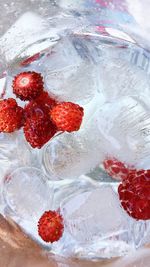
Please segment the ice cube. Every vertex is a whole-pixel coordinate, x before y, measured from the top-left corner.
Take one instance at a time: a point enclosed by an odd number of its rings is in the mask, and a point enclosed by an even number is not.
[[[8,134],[4,133],[1,133],[0,136],[0,152],[1,150],[0,157],[0,173],[1,179],[2,179],[9,169],[17,163],[18,159],[15,157],[16,153],[17,143],[16,145],[17,139],[17,133]],[[25,154],[24,155],[25,157]]]
[[[19,167],[28,166],[35,166],[38,164],[38,160],[36,151],[32,150],[25,140],[22,131],[18,131],[11,134],[4,133],[0,133],[0,152],[1,150],[0,157],[0,179],[1,179],[11,171]]]
[[[98,116],[98,120],[99,130],[103,138],[107,140],[109,144],[106,148],[107,155],[114,157],[126,162],[130,166],[132,165],[138,168],[150,168],[149,162],[150,130],[150,113],[149,106],[141,99],[137,97],[124,97],[117,100],[117,101],[105,104],[100,110]]]
[[[123,229],[127,221],[127,217],[124,213],[119,204],[118,198],[116,194],[109,185],[107,186],[102,186],[99,188],[79,194],[78,193],[74,196],[61,205],[61,211],[65,220],[65,224],[68,230],[73,236],[77,240],[82,243],[85,243],[91,241],[98,236],[104,239],[104,236],[116,231],[116,233],[119,229]]]
[[[0,56],[2,57],[3,61],[6,65],[6,66],[14,61],[21,53],[23,58],[24,57],[28,55],[33,55],[40,51],[41,51],[51,46],[53,42],[54,42],[59,38],[54,30],[51,29],[51,34],[50,32],[47,21],[38,15],[32,12],[25,12],[11,27],[0,39]],[[24,53],[22,51],[26,50]],[[36,47],[35,43],[37,43]],[[2,69],[4,68],[2,65]]]
[[[95,61],[96,53],[98,58],[98,53],[96,49],[90,40],[86,40],[85,36],[80,37],[72,33],[65,37],[61,37],[61,39],[52,49],[51,53],[44,63],[45,73],[45,81],[48,92],[56,97],[61,101],[67,101],[87,103],[94,97],[95,93],[99,90],[100,84],[99,66]]]
[[[129,0],[127,0],[127,6],[130,13],[135,19],[143,29],[149,31],[150,27],[149,18],[150,7],[149,4],[149,0],[143,0],[142,2],[139,0],[134,0],[134,2]],[[142,34],[143,34],[143,32],[139,33]]]
[[[37,223],[42,214],[47,210],[50,210],[52,206],[53,194],[53,187],[49,186],[43,173],[39,169],[31,167],[23,167],[17,169],[5,177],[4,183],[3,194],[4,199],[5,203],[5,209],[4,213],[14,218],[16,222],[25,221],[33,222]]]
[[[54,177],[54,179],[58,178],[59,179],[76,178],[83,174],[87,173],[94,169],[104,158],[103,151],[101,151],[101,146],[102,142],[98,133],[97,132],[97,128],[92,127],[92,128],[88,127],[90,128],[82,130],[77,133],[64,133],[60,135],[55,137],[54,139],[50,141],[46,147],[44,147],[42,158],[42,162],[47,174]]]
[[[60,205],[64,199],[68,198],[68,197],[73,195],[77,193],[75,192],[83,192],[86,190],[96,189],[97,185],[98,184],[87,176],[83,175],[76,179],[72,180],[70,179],[66,179],[55,182],[54,183],[54,194],[53,205],[53,209],[56,210],[60,207]]]
[[[108,55],[104,54],[104,60],[102,60],[100,67],[101,85],[102,83],[101,89],[107,100],[108,101],[112,101],[120,97],[127,96],[135,96],[135,95],[139,97],[140,95],[149,96],[150,98],[150,82],[149,77],[145,71],[138,67],[134,65],[130,62],[132,59],[132,50],[128,51],[128,58],[126,59],[119,59],[118,54],[117,55],[118,59],[117,57],[111,55],[113,50],[109,50],[111,54],[109,54],[106,48],[106,53],[108,53]],[[144,61],[144,57],[142,54],[140,59]],[[118,52],[117,50],[116,53]]]
[[[149,50],[150,46],[149,45],[149,39],[150,41],[149,34],[150,27],[149,18],[148,20],[149,16],[150,9],[149,0],[144,0],[142,1],[138,0],[134,0],[134,2],[129,0],[127,0],[127,5],[128,11],[137,23],[133,25],[134,24],[128,25],[129,24],[124,25],[124,31],[128,32],[134,39],[139,44],[143,47]]]
[[[50,0],[52,1],[43,0],[41,3],[41,0],[28,0],[24,1],[16,0],[15,1],[9,0],[5,0],[5,2],[0,2],[0,9],[4,11],[3,12],[0,23],[0,34],[4,34],[13,24],[22,14],[30,10],[31,11],[41,15],[42,16],[50,16],[55,14],[59,11],[57,6],[56,5],[56,0]]]
[[[114,257],[123,255],[130,251],[134,248],[134,244],[132,239],[132,235],[130,235],[130,218],[123,210],[120,205],[119,200],[117,195],[110,185],[103,184],[103,185],[75,193],[61,202],[60,211],[62,214],[64,219],[65,229],[64,237],[56,244],[52,247],[53,251],[60,251],[66,255],[89,258],[96,257],[100,257],[104,258],[109,257]],[[72,245],[71,247],[67,246],[69,245],[69,239]]]

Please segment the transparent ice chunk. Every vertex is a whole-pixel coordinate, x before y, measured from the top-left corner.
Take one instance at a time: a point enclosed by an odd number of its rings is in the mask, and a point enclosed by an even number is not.
[[[6,214],[14,218],[17,222],[22,221],[38,222],[38,220],[43,213],[47,210],[51,209],[52,205],[53,195],[53,187],[49,187],[47,183],[46,179],[43,173],[39,169],[31,167],[23,167],[17,169],[8,175],[4,180],[4,184],[3,195],[5,202],[5,214]]]
[[[142,30],[144,30],[144,34],[148,33],[149,29],[150,29],[149,16],[150,8],[149,4],[149,0],[143,0],[142,2],[139,0],[134,0],[134,2],[127,0],[128,8],[129,11],[135,19],[139,24],[141,26]],[[142,31],[140,34],[141,36],[143,33]]]
[[[30,166],[35,166],[38,164],[38,160],[36,151],[33,151],[27,143],[23,135],[22,131],[17,131],[15,132],[10,134],[4,133],[0,133],[0,178],[3,179],[3,177],[13,170],[19,167]]]
[[[65,228],[63,237],[51,247],[53,252],[68,256],[74,256],[84,258],[105,258],[116,257],[124,255],[147,243],[149,238],[149,222],[137,221],[128,216],[121,207],[118,197],[116,193],[117,187],[116,182],[109,185],[103,182],[100,186],[84,188],[81,192],[80,190],[61,201],[60,210],[64,218]],[[74,187],[73,183],[71,187]]]
[[[54,42],[59,38],[54,30],[49,31],[48,22],[40,16],[32,12],[26,12],[16,21],[0,39],[0,53],[1,59],[0,64],[3,59],[2,71],[3,69],[4,71],[6,67],[10,66],[10,63],[14,63],[14,61],[16,65],[18,59],[17,58],[21,53],[23,58],[24,57],[29,55],[33,55],[51,46],[53,42]],[[15,61],[17,59],[16,63]]]
[[[65,223],[68,230],[73,236],[77,240],[82,243],[85,243],[94,240],[94,238],[98,236],[103,239],[105,235],[108,235],[113,232],[120,230],[124,231],[124,227],[127,221],[127,217],[123,210],[120,207],[117,195],[113,191],[110,185],[106,186],[103,186],[97,189],[93,190],[89,192],[85,192],[81,194],[76,194],[76,196],[71,197],[70,200],[66,201],[64,205],[62,204],[61,210],[63,215],[65,219]],[[95,204],[98,203],[98,205]]]
[[[45,81],[47,90],[50,94],[55,96],[58,100],[63,101],[67,101],[87,103],[93,98],[96,92],[99,88],[100,84],[99,66],[94,62],[94,53],[96,53],[96,48],[94,52],[94,44],[88,40],[83,37],[78,36],[75,34],[71,33],[66,37],[61,37],[57,44],[53,47],[50,54],[46,59],[44,63],[45,73]]]
[[[99,136],[94,135],[94,131],[90,137],[90,131],[84,131],[82,132],[69,134],[65,133],[56,137],[48,143],[48,145],[44,148],[42,158],[42,162],[47,174],[54,177],[55,180],[56,178],[61,179],[75,178],[79,176],[89,172],[95,168],[102,160],[103,154],[100,149],[101,140],[99,140]]]
[[[52,251],[68,256],[73,256],[89,258],[104,258],[115,257],[123,255],[132,250],[135,249],[135,244],[133,240],[133,236],[131,234],[131,229],[130,225],[134,223],[132,220],[124,211],[121,207],[119,201],[117,194],[115,192],[116,189],[112,190],[112,186],[104,184],[94,188],[88,188],[83,191],[79,191],[65,199],[61,202],[60,211],[64,218],[65,230],[64,235],[61,240],[52,246]],[[139,231],[138,234],[142,239],[143,232]],[[69,241],[71,245],[69,248]]]
[[[54,184],[54,194],[53,205],[53,209],[57,210],[60,206],[63,201],[70,196],[72,196],[76,194],[78,192],[83,192],[86,190],[96,189],[97,183],[88,177],[84,175],[83,175],[78,178],[73,180],[69,179],[59,180],[61,181],[56,181],[52,184]]]
[[[58,0],[50,0],[52,1],[43,0],[42,2],[39,0],[29,0],[23,1],[17,0],[13,1],[11,0],[7,0],[4,2],[0,2],[0,9],[3,10],[3,16],[0,22],[0,34],[4,34],[22,14],[29,11],[29,10],[44,17],[51,16],[55,15],[58,11],[58,7],[56,5],[56,1]]]
[[[132,60],[132,50],[128,51],[128,58],[124,59],[120,58],[120,59],[115,57],[111,55],[112,51],[108,52],[106,48],[106,53],[108,53],[107,57],[106,58],[104,54],[104,57],[100,65],[100,72],[102,88],[103,93],[108,101],[112,101],[119,98],[119,97],[128,96],[136,96],[140,97],[142,95],[149,96],[150,98],[150,82],[149,77],[145,72],[145,71],[138,67],[133,65]],[[141,54],[141,61],[145,61],[144,55]]]
[[[137,97],[124,97],[114,102],[108,103],[103,106],[100,111],[97,115],[99,130],[103,138],[107,140],[109,145],[105,148],[108,156],[115,157],[121,160],[121,161],[125,161],[128,165],[132,166],[132,165],[138,168],[150,168],[149,163],[150,130],[150,112],[149,107],[145,101]]]

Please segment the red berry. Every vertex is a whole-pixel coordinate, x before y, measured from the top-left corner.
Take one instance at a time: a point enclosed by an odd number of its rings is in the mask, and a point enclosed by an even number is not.
[[[42,93],[43,89],[43,79],[40,73],[32,72],[28,71],[30,72],[24,72],[19,74],[14,78],[13,83],[13,92],[16,96],[22,100],[30,100],[34,99],[40,95]]]
[[[132,171],[133,171],[133,169],[126,167],[127,166],[123,163],[114,158],[113,159],[109,158],[111,159],[107,159],[103,162],[103,166],[105,170],[108,174],[109,175],[113,178],[117,180],[123,180],[127,178],[128,174]]]
[[[0,100],[0,132],[10,133],[15,131],[16,130],[20,129],[23,125],[24,121],[24,113],[23,108],[19,107],[15,99],[11,98],[8,99]]]
[[[35,148],[40,148],[46,143],[54,136],[56,132],[56,128],[54,124],[51,121],[49,117],[44,114],[42,115],[37,113],[37,114],[32,115],[31,117],[26,120],[24,128],[24,132],[27,142],[29,142],[32,147]]]
[[[150,170],[141,170],[137,171],[133,170],[128,176],[119,186],[118,190],[119,196],[121,203],[122,206],[130,216],[138,220],[149,220],[150,218]]]
[[[42,116],[45,114],[47,114],[48,115],[50,110],[55,104],[56,106],[56,101],[49,96],[48,93],[43,91],[40,96],[36,98],[37,99],[31,101],[25,106],[24,111],[25,109],[25,114],[26,118],[27,118],[35,114],[38,114]]]
[[[42,54],[38,53],[34,55],[30,57],[29,57],[22,62],[21,63],[21,64],[19,65],[24,66],[28,65],[35,61],[39,59],[41,55]]]
[[[54,211],[48,211],[43,214],[38,223],[38,232],[41,238],[46,242],[50,242],[52,243],[59,240],[62,236],[64,228],[63,222],[63,218],[62,217],[58,212]]]
[[[63,102],[58,104],[51,110],[50,115],[52,120],[55,124],[58,130],[63,131],[71,132],[74,131],[78,131],[81,125],[84,112],[83,108],[76,104],[69,102]]]
[[[42,104],[43,106],[48,108],[49,110],[53,108],[51,107],[54,107],[57,103],[55,99],[49,96],[48,92],[43,91],[38,98],[35,99],[38,104]]]

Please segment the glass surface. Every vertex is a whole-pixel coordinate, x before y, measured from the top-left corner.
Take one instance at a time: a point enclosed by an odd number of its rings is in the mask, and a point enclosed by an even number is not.
[[[45,0],[11,1],[0,2],[3,12],[0,24],[0,77],[1,99],[13,96],[11,88],[12,80],[18,73],[32,70],[41,73],[44,78],[45,90],[58,101],[70,101],[78,104],[84,108],[84,118],[80,130],[72,133],[59,133],[40,150],[31,148],[24,139],[22,130],[11,134],[0,134],[0,145],[1,213],[8,215],[48,251],[64,256],[93,259],[117,257],[127,254],[150,242],[150,220],[145,221],[132,219],[121,207],[117,191],[120,182],[107,175],[103,167],[103,162],[108,158],[113,158],[137,169],[150,170],[150,78],[149,25],[148,12],[150,8],[148,1],[134,1],[133,5],[130,0],[86,0],[75,1],[71,0],[49,1]],[[43,212],[49,209],[59,210],[64,218],[65,227],[63,237],[53,244],[46,244],[38,238],[37,229],[38,221]],[[144,20],[141,12],[145,12],[145,20]],[[16,99],[20,105],[24,104]]]

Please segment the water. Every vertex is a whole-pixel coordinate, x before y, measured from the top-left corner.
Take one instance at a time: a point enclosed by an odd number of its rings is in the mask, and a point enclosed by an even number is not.
[[[3,62],[0,75],[1,97],[12,97],[12,80],[17,73],[30,70],[38,71],[44,76],[45,90],[59,101],[72,101],[83,106],[85,115],[80,131],[72,133],[61,133],[55,137],[40,150],[32,149],[26,142],[21,131],[9,135],[0,133],[0,160],[1,202],[0,209],[3,214],[11,217],[29,234],[45,248],[45,245],[38,236],[37,229],[37,223],[39,218],[45,210],[53,209],[60,210],[64,218],[65,226],[64,236],[58,242],[46,247],[49,251],[66,256],[91,259],[117,257],[128,253],[150,242],[149,221],[136,221],[128,216],[121,207],[117,193],[118,184],[105,174],[99,167],[106,157],[115,157],[124,162],[137,168],[150,169],[149,153],[150,133],[149,109],[150,85],[149,77],[150,73],[149,54],[148,46],[143,46],[145,38],[143,34],[138,44],[139,34],[133,29],[141,20],[135,16],[130,17],[125,1],[112,7],[113,1],[95,1],[90,0],[77,3],[70,1],[45,1],[41,6],[38,0],[36,6],[34,1],[20,4],[17,12],[12,20],[17,19],[14,24],[10,25],[6,18],[6,25],[2,30],[2,35],[0,41],[0,63]],[[9,11],[10,15],[16,10],[16,3],[12,4]],[[134,8],[129,4],[130,11]],[[9,9],[6,2],[5,9]],[[20,105],[25,105],[17,100]],[[133,27],[131,32],[131,22]]]

